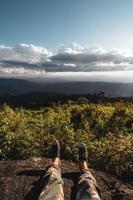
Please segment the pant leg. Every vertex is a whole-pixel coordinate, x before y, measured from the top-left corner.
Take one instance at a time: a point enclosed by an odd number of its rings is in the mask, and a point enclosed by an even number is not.
[[[40,195],[38,200],[64,200],[63,185],[63,181],[61,177],[61,171],[59,167],[57,166],[51,166],[47,171],[44,177],[43,178],[43,182],[47,181],[46,182],[46,183]]]
[[[78,190],[76,198],[76,200],[101,200],[100,195],[100,190],[99,186],[98,186],[95,178],[94,177],[93,173],[89,170],[87,170],[87,171],[81,174],[79,178],[78,185]]]

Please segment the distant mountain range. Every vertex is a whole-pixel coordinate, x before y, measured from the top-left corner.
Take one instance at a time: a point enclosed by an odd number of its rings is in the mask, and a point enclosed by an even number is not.
[[[67,94],[88,94],[88,93],[92,94],[101,92],[101,91],[105,93],[105,95],[110,96],[129,96],[133,95],[133,83],[123,83],[103,82],[89,82],[85,81],[85,82],[76,81],[72,82],[72,81],[57,82],[52,81],[52,82],[44,80],[38,81],[38,82],[33,80],[35,79],[29,80],[11,78],[0,78],[0,94],[2,95],[6,93],[19,94],[27,93],[35,91],[46,92],[58,93]]]
[[[127,84],[129,83],[119,83],[97,82],[69,82],[58,81],[52,82],[44,80],[45,81],[15,79],[9,78],[1,78],[0,81],[0,104],[2,104],[6,103],[13,106],[18,107],[20,106],[28,108],[34,108],[44,106],[48,106],[58,102],[64,103],[70,100],[75,101],[73,102],[78,102],[81,97],[84,97],[89,101],[93,103],[104,102],[113,102],[120,101],[121,99],[125,102],[133,102],[132,98],[128,98],[129,95],[130,97],[133,93],[133,83]]]

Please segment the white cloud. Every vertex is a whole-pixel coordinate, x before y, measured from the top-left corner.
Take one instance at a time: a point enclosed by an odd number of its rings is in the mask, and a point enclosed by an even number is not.
[[[69,45],[66,45],[62,44],[58,46],[56,50],[57,52],[57,54],[64,53],[73,54],[82,53],[83,49],[84,50],[86,49],[84,48],[78,44],[74,43],[73,43]]]
[[[51,57],[51,52],[50,52],[45,48],[37,46],[30,44],[19,44],[13,47],[9,47],[4,45],[0,45],[0,60],[6,60],[17,61],[33,63],[38,62],[43,58],[45,61],[50,55]]]
[[[31,71],[36,73],[44,70],[49,71],[75,71],[73,72],[80,71],[108,71],[129,70],[133,70],[133,54],[129,50],[113,49],[109,51],[104,50],[101,46],[94,46],[90,48],[85,48],[78,44],[74,43],[68,45],[63,44],[56,48],[56,52],[52,52],[46,48],[33,45],[34,44],[19,44],[13,47],[2,45],[0,45],[0,73],[4,72],[9,73],[23,73],[27,72],[30,73]]]
[[[17,56],[14,51],[13,47],[9,47],[4,45],[0,45],[0,60],[9,60],[7,59],[11,60],[9,59],[15,60]]]
[[[39,62],[43,57],[43,59],[47,59],[51,54],[51,52],[49,52],[46,48],[35,46],[31,44],[30,45],[26,44],[19,44],[14,47],[16,53],[20,55],[21,58],[23,58],[23,61],[34,62]]]
[[[77,66],[77,71],[81,70],[86,71],[99,71],[104,70],[102,71],[117,70],[122,70],[133,69],[133,55],[129,50],[124,51],[116,48],[109,51],[105,51],[104,49],[99,46],[95,46],[90,48],[84,48],[79,45],[73,44],[72,45],[66,46],[65,45],[59,46],[59,50],[57,50],[56,54],[51,57],[52,63],[57,64],[64,65],[62,64],[67,63],[67,65],[72,64]]]
[[[0,67],[0,74],[37,74],[35,75],[40,74],[45,74],[45,70],[40,70],[30,69],[26,69],[22,67],[16,68],[17,67],[11,68],[5,67],[7,68]]]

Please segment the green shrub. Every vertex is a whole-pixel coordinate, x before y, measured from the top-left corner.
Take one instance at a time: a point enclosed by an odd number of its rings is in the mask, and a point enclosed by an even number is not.
[[[128,104],[120,103],[103,105],[99,104],[96,105],[88,103],[83,99],[82,103],[73,104],[69,102],[63,105],[58,104],[52,107],[44,108],[36,111],[32,110],[26,110],[22,108],[13,109],[8,106],[4,106],[0,108],[0,159],[24,159],[33,156],[48,156],[51,141],[56,138],[61,142],[62,158],[71,159],[77,161],[78,159],[78,144],[82,142],[86,143],[88,150],[89,158],[89,162],[91,166],[120,176],[125,173],[127,174],[131,172],[133,168],[133,104]]]

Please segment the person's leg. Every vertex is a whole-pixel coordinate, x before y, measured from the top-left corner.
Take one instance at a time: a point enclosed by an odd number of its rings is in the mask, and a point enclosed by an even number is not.
[[[80,144],[79,149],[79,163],[81,174],[78,181],[78,190],[76,198],[76,200],[101,200],[100,196],[100,189],[98,185],[97,184],[96,179],[95,179],[93,174],[91,170],[89,170],[87,163],[87,150],[85,145],[84,144]]]
[[[43,178],[43,183],[45,183],[45,185],[40,195],[38,200],[64,200],[63,185],[63,181],[61,177],[61,172],[60,167],[61,163],[60,158],[60,146],[58,141],[56,140],[52,143],[51,148],[51,152],[53,159],[52,165],[49,167],[44,177]]]

